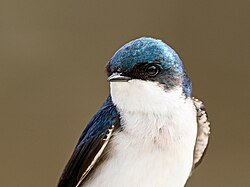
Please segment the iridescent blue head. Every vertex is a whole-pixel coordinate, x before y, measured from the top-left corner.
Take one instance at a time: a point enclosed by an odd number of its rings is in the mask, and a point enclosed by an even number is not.
[[[146,37],[143,37],[132,41],[126,44],[117,51],[111,59],[107,66],[107,72],[109,77],[109,81],[128,81],[132,79],[138,79],[148,81],[154,81],[158,82],[165,87],[166,91],[174,88],[178,86],[183,86],[183,91],[188,98],[191,94],[191,82],[186,74],[185,69],[179,57],[175,51],[170,47],[166,44],[160,40]]]

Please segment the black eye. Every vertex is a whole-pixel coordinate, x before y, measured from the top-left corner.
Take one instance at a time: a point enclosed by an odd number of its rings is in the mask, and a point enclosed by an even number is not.
[[[159,67],[156,65],[149,65],[148,67],[147,65],[146,71],[149,76],[156,76],[159,72]]]

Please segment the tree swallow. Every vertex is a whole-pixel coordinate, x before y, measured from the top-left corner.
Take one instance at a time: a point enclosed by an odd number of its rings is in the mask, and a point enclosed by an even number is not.
[[[207,146],[210,132],[209,122],[202,102],[192,97],[192,91],[191,82],[180,59],[175,51],[161,40],[146,37],[142,37],[126,44],[117,51],[108,63],[106,68],[110,85],[110,94],[100,109],[94,116],[83,131],[70,159],[64,170],[59,182],[58,187],[183,187],[190,176],[192,171],[200,162],[203,156]]]

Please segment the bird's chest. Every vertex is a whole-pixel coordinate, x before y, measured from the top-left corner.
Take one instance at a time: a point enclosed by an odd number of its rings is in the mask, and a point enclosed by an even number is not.
[[[89,186],[104,186],[115,187],[119,186],[144,187],[160,186],[169,187],[180,187],[184,186],[192,167],[193,152],[196,134],[196,123],[195,118],[190,116],[184,120],[176,119],[171,116],[163,116],[151,115],[144,113],[139,114],[127,113],[121,113],[121,123],[123,131],[115,133],[108,147],[108,159],[103,162],[98,170],[95,174],[95,178]],[[188,127],[185,123],[189,123],[189,129]]]

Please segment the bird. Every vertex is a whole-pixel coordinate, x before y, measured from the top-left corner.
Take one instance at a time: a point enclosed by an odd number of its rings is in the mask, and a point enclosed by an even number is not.
[[[111,58],[106,67],[110,89],[110,93],[104,103],[96,114],[92,118],[83,131],[75,147],[71,157],[65,167],[59,180],[58,187],[164,187],[183,187],[191,175],[193,171],[199,164],[205,154],[208,145],[210,132],[210,123],[207,118],[207,114],[203,102],[192,96],[192,84],[190,79],[178,54],[168,45],[161,40],[150,37],[141,37],[127,43],[118,50]]]

